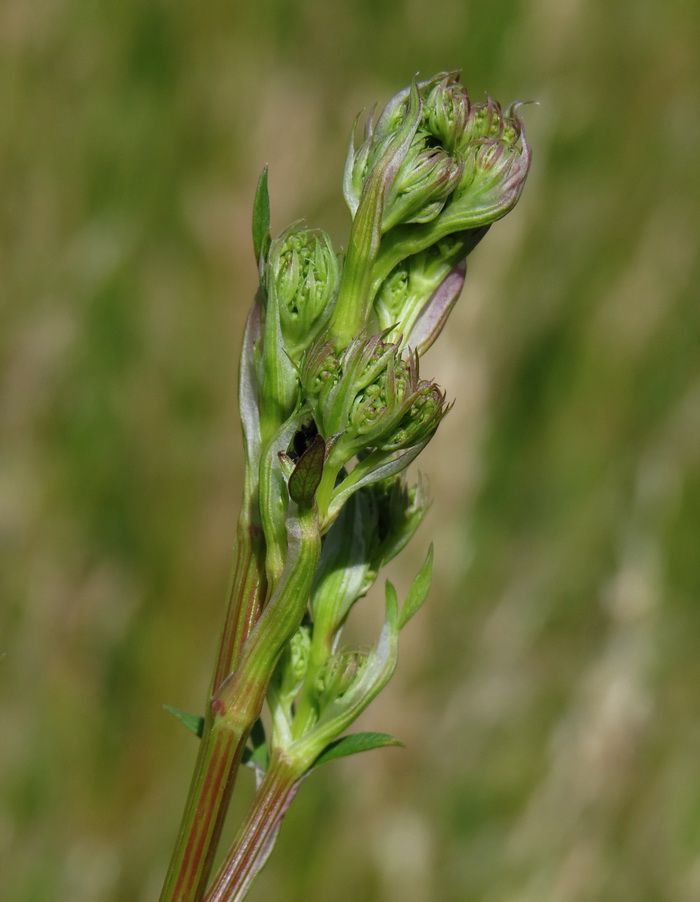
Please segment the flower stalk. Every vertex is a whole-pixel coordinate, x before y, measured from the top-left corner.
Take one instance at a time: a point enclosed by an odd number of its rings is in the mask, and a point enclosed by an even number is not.
[[[494,223],[516,205],[529,168],[530,153],[516,104],[503,111],[493,100],[472,104],[456,73],[443,73],[399,92],[376,118],[370,114],[360,142],[351,141],[342,186],[352,217],[347,253],[338,257],[327,234],[298,222],[272,238],[266,170],[260,178],[253,211],[253,245],[261,281],[242,338],[239,396],[246,465],[227,610],[203,719],[187,714],[180,718],[196,725],[201,741],[187,803],[160,902],[241,902],[270,854],[285,813],[303,781],[316,767],[334,758],[400,742],[382,733],[345,733],[386,684],[397,666],[400,631],[427,598],[432,572],[432,545],[402,605],[392,584],[385,584],[384,625],[374,645],[357,648],[343,644],[343,628],[355,605],[372,590],[381,570],[412,538],[429,506],[423,482],[411,486],[404,471],[431,439],[449,408],[443,389],[420,375],[421,357],[438,338],[465,282],[467,257]],[[254,768],[258,786],[253,802],[212,884],[209,877],[240,764]],[[272,728],[267,736],[259,718],[266,703]]]
[[[271,759],[253,802],[223,863],[204,898],[204,902],[240,902],[247,894],[255,878],[266,862],[272,850],[284,816],[298,791],[303,775],[279,753]]]

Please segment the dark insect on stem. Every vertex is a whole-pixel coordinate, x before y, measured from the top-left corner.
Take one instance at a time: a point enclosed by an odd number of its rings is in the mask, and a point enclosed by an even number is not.
[[[291,460],[296,463],[302,455],[309,447],[318,433],[318,429],[313,418],[309,416],[309,419],[303,423],[295,434],[287,453]]]

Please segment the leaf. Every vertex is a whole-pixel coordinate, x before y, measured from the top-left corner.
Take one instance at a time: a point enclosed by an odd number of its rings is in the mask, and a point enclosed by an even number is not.
[[[374,732],[363,732],[343,737],[330,743],[314,762],[311,769],[315,768],[322,764],[335,759],[382,747],[395,746],[403,747],[404,743],[389,734]]]
[[[388,579],[385,584],[385,593],[387,621],[398,633],[399,611],[399,605],[397,593],[393,584]]]
[[[332,501],[329,507],[328,520],[334,520],[339,511],[353,493],[363,487],[394,476],[406,468],[426,446],[432,436],[428,438],[394,456],[390,453],[375,451],[359,462],[351,473],[334,490]]]
[[[253,218],[252,223],[253,241],[256,260],[260,265],[260,259],[265,257],[270,243],[270,208],[268,188],[268,169],[265,165],[258,182],[253,207]]]
[[[184,711],[175,707],[165,704],[162,707],[177,718],[186,728],[200,738],[203,734],[204,722],[204,717],[199,715]]]
[[[433,545],[431,544],[425,561],[421,569],[414,580],[409,591],[405,602],[400,612],[399,619],[399,630],[403,627],[419,609],[425,600],[431,585],[432,577],[433,555]]]
[[[301,507],[308,508],[313,502],[316,491],[321,480],[325,455],[325,442],[320,435],[316,435],[307,449],[302,455],[296,465],[289,479],[288,486],[290,497]]]

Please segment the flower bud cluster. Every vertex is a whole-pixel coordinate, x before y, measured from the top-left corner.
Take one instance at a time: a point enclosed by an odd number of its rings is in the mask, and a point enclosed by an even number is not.
[[[394,135],[410,119],[414,120],[413,137],[384,199],[382,229],[384,233],[397,225],[427,223],[437,218],[448,206],[452,232],[491,222],[506,213],[518,199],[529,165],[530,153],[516,104],[504,111],[492,98],[473,105],[456,72],[450,72],[416,84],[420,103],[412,105],[411,88],[404,89],[389,101],[376,123],[368,121],[363,140],[358,148],[351,146],[346,163],[345,192],[351,211],[355,214],[372,170],[382,158]],[[499,195],[488,209],[477,211],[466,195],[486,192],[482,180],[491,185]]]
[[[407,487],[403,473],[432,437],[449,407],[442,389],[419,374],[420,357],[439,335],[464,284],[467,257],[493,224],[517,203],[530,165],[530,152],[516,104],[504,110],[490,98],[473,104],[454,71],[414,83],[391,99],[377,118],[369,116],[360,142],[351,144],[344,174],[344,193],[353,218],[346,254],[339,260],[326,233],[298,223],[271,239],[266,172],[261,178],[254,209],[253,237],[262,285],[247,328],[241,372],[241,401],[250,470],[246,486],[262,528],[268,596],[260,619],[265,625],[266,660],[278,662],[268,695],[273,725],[270,750],[298,762],[300,778],[370,702],[390,678],[396,663],[399,630],[419,607],[428,591],[432,558],[430,553],[400,610],[394,587],[387,585],[385,625],[374,647],[342,647],[342,629],[354,605],[370,591],[382,566],[399,552],[415,532],[428,507],[423,485]],[[270,612],[279,609],[279,630]]]
[[[438,246],[451,235],[462,248],[444,278],[465,259],[490,225],[511,210],[519,198],[530,164],[530,150],[516,104],[504,110],[489,97],[482,103],[472,103],[456,72],[449,72],[410,86],[391,99],[377,119],[370,115],[360,144],[351,143],[345,164],[344,193],[353,217],[350,248],[362,248],[362,254],[349,253],[340,283],[337,307],[332,319],[332,328],[342,341],[347,341],[362,329],[386,281],[402,263],[413,270],[413,257]],[[416,317],[416,295],[411,294],[411,304],[391,323],[404,338],[409,336],[408,322]],[[441,285],[433,283],[431,291],[422,295],[426,307]],[[437,336],[434,329],[427,344]]]
[[[332,451],[345,465],[354,455],[372,448],[395,451],[423,441],[432,435],[445,412],[444,393],[432,382],[419,379],[418,354],[402,350],[398,344],[387,341],[383,332],[370,337],[358,337],[338,356],[326,342],[311,349],[304,362],[301,372],[302,389],[321,435],[337,437]]]
[[[287,650],[271,687],[274,726],[273,745],[285,747],[285,755],[301,759],[309,767],[329,741],[351,723],[385,685],[395,668],[400,629],[423,601],[429,584],[430,556],[416,580],[400,615],[394,587],[387,586],[386,622],[375,647],[339,647],[343,627],[351,609],[371,588],[381,567],[398,553],[415,532],[428,507],[421,484],[409,488],[401,475],[362,489],[348,501],[325,542],[310,603],[312,626],[302,625]]]

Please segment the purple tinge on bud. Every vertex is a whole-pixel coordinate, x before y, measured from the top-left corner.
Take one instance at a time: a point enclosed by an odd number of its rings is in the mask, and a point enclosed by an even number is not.
[[[504,214],[516,201],[529,166],[530,152],[515,104],[504,113],[499,104],[489,98],[483,103],[472,104],[457,72],[447,72],[417,84],[420,105],[418,126],[413,136],[410,148],[386,194],[382,223],[383,233],[400,224],[429,222],[439,216],[446,205],[452,207],[475,182],[475,174],[482,170],[490,173],[489,186],[500,191],[500,198],[490,198],[481,218],[465,220],[459,228],[466,229],[483,225]],[[409,115],[411,88],[405,88],[389,101],[376,122],[368,121],[363,142],[356,151],[352,145],[346,169],[345,185],[348,202],[353,211],[357,208],[364,184],[394,134],[403,127]]]
[[[382,226],[384,232],[401,223],[416,223],[429,222],[439,214],[462,176],[463,164],[440,148],[432,147],[426,140],[424,148],[416,147],[411,157],[405,161],[387,195]]]
[[[489,97],[484,103],[472,103],[456,72],[447,72],[404,89],[390,100],[376,121],[370,115],[362,142],[357,149],[352,141],[346,165],[344,191],[355,220],[332,326],[340,341],[347,342],[368,323],[369,304],[374,304],[383,283],[392,294],[399,283],[389,286],[386,280],[401,262],[422,253],[454,233],[476,233],[505,215],[517,202],[530,166],[530,152],[516,103],[505,111]],[[410,321],[404,328],[402,316],[391,321],[379,319],[382,327],[402,322],[404,336],[415,322],[416,306],[412,298]],[[445,277],[441,275],[436,284],[426,288],[423,304]],[[457,261],[448,260],[446,269],[451,270]],[[388,299],[377,299],[380,308]]]
[[[467,263],[465,259],[457,263],[432,295],[421,311],[407,338],[407,345],[415,349],[421,357],[433,343],[441,332],[450,313],[461,293],[466,277]]]
[[[381,445],[382,450],[394,451],[410,447],[428,440],[433,435],[442,419],[449,409],[444,392],[435,382],[422,381],[418,386],[397,428]]]
[[[459,72],[441,74],[429,81],[422,83],[421,92],[424,98],[423,116],[427,130],[449,153],[454,154],[460,147],[471,108],[470,100],[464,87],[459,81]]]
[[[423,250],[401,260],[379,285],[374,304],[380,328],[390,329],[389,337],[416,349],[421,355],[436,339],[457,299],[464,280],[466,257],[481,239],[490,226],[479,229],[452,233],[433,243]],[[390,243],[392,236],[387,236]]]
[[[475,105],[472,109],[465,130],[462,151],[464,168],[459,182],[441,220],[441,231],[445,234],[449,231],[472,228],[485,225],[505,215],[519,199],[531,163],[531,150],[525,136],[523,124],[517,111],[520,104],[513,104],[503,113],[499,104],[490,99],[484,104]]]

